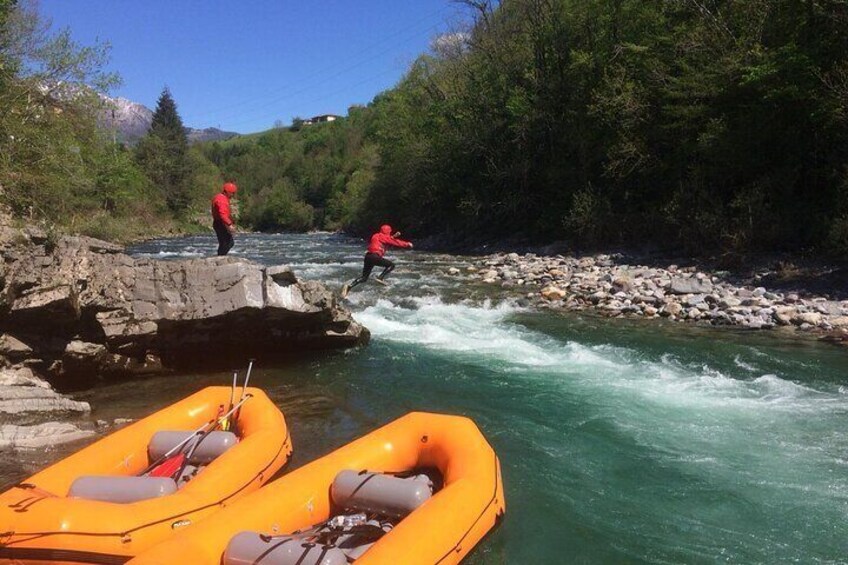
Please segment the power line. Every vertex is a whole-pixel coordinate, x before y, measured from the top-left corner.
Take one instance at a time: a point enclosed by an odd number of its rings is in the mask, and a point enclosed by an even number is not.
[[[397,44],[364,60],[356,61],[359,56],[375,48],[380,46],[412,29],[417,29],[421,27],[422,22],[427,22],[446,12],[451,6],[447,5],[419,20],[413,25],[401,29],[357,52],[355,56],[347,60],[356,64],[352,66],[347,65],[345,69],[328,78],[332,78],[349,71],[375,59],[389,52],[398,46]],[[197,122],[199,118],[214,115],[221,111],[246,106],[252,106],[267,100],[269,95],[284,92],[291,86],[287,85],[266,92],[259,96],[242,100],[238,102],[198,113],[186,115],[185,121]],[[326,73],[338,67],[338,64],[332,66],[319,69],[303,78],[300,82],[308,81],[314,78],[324,76],[326,81]],[[442,24],[428,25],[426,29],[407,37],[402,44],[407,43],[410,38],[417,37],[422,33],[431,31]],[[277,101],[277,98],[270,101]]]
[[[378,78],[395,72],[395,69],[388,69],[373,75],[356,83],[347,86],[347,88],[352,88],[366,84]],[[267,119],[266,116],[271,116],[268,114],[257,117],[228,124],[228,127],[233,127],[248,123],[252,123],[263,119]],[[313,101],[321,101],[330,98],[332,93],[311,100]],[[272,117],[279,117],[279,113],[277,111]]]
[[[308,92],[318,86],[324,84],[365,65],[367,63],[395,50],[400,45],[395,45],[353,65],[347,67],[333,74],[322,77],[320,81],[314,81],[299,89],[274,98],[257,103],[250,104],[254,109],[243,111],[234,112],[216,116],[216,120],[225,119],[247,115],[254,115],[264,112],[273,105],[301,94]],[[439,27],[439,23],[417,34],[428,33]],[[390,69],[379,74],[381,75],[395,70]]]

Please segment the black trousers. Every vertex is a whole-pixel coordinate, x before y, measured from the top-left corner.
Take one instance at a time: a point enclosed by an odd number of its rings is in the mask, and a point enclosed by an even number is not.
[[[364,258],[364,262],[362,275],[354,280],[350,285],[350,289],[368,280],[374,267],[377,266],[385,267],[378,278],[382,280],[395,268],[395,263],[375,253],[367,253]]]
[[[217,255],[222,256],[227,255],[234,244],[234,240],[233,236],[222,221],[216,219],[213,222],[213,228],[217,236],[219,247],[218,245]]]

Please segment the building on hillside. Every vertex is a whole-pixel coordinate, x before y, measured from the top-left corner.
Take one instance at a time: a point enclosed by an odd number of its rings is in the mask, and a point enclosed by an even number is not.
[[[321,123],[331,122],[341,118],[341,116],[330,114],[325,114],[316,116],[303,120],[303,125],[311,125]]]

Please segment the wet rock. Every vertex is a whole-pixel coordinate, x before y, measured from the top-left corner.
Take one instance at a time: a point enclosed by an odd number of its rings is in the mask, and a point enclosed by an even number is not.
[[[0,388],[5,387],[28,386],[38,387],[42,388],[49,389],[50,385],[45,381],[36,377],[30,368],[18,366],[4,369],[0,369]]]
[[[0,337],[0,354],[13,362],[21,360],[31,356],[33,352],[32,348],[13,336],[6,334],[2,334]]]
[[[11,414],[16,414],[32,412],[90,412],[90,405],[86,402],[76,401],[65,397],[48,388],[35,386],[6,386],[0,385],[0,413]]]
[[[187,366],[195,367],[198,360],[211,368],[253,356],[266,359],[305,349],[344,348],[368,342],[368,331],[356,323],[331,292],[317,282],[300,282],[287,266],[267,267],[237,258],[223,257],[166,262],[128,257],[117,246],[89,238],[66,237],[52,250],[31,243],[5,251],[1,261],[5,284],[0,289],[0,356],[15,360],[22,358],[36,359],[56,377],[72,380],[102,376],[145,374]]]
[[[0,449],[40,448],[83,439],[94,435],[94,430],[84,430],[70,423],[47,422],[41,424],[25,426],[8,424],[0,426]]]

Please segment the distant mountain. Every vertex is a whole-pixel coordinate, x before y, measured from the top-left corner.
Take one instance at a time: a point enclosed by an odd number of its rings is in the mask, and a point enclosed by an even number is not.
[[[153,111],[143,105],[121,97],[113,98],[100,94],[101,98],[105,103],[101,118],[101,122],[104,128],[116,130],[118,140],[131,145],[135,143],[145,135],[149,129],[152,122]],[[213,127],[202,129],[187,127],[185,128],[189,143],[223,140],[239,135],[238,133],[224,131]]]
[[[225,140],[240,135],[236,133],[224,131],[214,127],[202,129],[190,128],[186,128],[189,144],[203,142]]]

